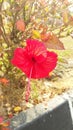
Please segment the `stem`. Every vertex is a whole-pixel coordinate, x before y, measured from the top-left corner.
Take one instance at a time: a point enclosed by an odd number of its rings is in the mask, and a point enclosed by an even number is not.
[[[28,84],[26,88],[25,98],[26,102],[28,102],[30,94],[31,88],[30,82],[31,78],[32,72],[33,67],[31,67],[30,74],[28,80]]]
[[[30,94],[31,87],[30,86],[30,79],[28,79],[28,84],[26,88],[26,92],[25,97],[26,102],[28,102]]]
[[[8,46],[12,45],[11,42],[7,36],[4,26],[2,14],[0,13],[0,25],[1,35],[6,43],[7,43]],[[2,5],[4,1],[2,0],[2,2],[0,6],[0,12],[1,12]]]

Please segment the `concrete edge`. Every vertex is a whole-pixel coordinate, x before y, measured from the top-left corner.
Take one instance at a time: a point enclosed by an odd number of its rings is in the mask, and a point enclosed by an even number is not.
[[[70,117],[73,122],[73,110],[72,103],[73,103],[71,94],[73,90],[71,91],[72,90],[68,91],[67,92],[62,94],[62,95],[57,96],[52,99],[51,98],[49,102],[44,102],[40,104],[38,104],[35,106],[25,111],[20,112],[18,115],[13,117],[10,121],[10,127],[9,125],[10,130],[16,130],[20,127],[22,127],[22,125],[26,125],[29,124],[40,117],[40,115],[41,117],[43,112],[43,115],[49,111],[50,112],[51,112],[57,108],[58,107],[59,107],[66,102],[68,102],[69,109],[70,113]]]

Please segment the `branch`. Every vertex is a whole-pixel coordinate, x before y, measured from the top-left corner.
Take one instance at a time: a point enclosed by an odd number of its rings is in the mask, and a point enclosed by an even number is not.
[[[3,25],[2,16],[0,14],[0,24],[1,28],[0,26],[1,34],[2,36],[5,41],[8,45],[9,47],[11,43],[11,41],[10,43],[6,33]]]
[[[2,0],[0,7],[0,28],[1,33],[0,34],[3,38],[6,43],[8,44],[8,46],[12,45],[12,43],[10,39],[8,38],[6,33],[5,30],[3,22],[2,14],[2,10],[1,9],[2,9],[2,5],[4,1],[5,0]]]

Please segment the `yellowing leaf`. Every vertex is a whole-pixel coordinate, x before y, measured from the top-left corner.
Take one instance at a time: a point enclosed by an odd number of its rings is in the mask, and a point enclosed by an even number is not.
[[[35,38],[40,39],[40,34],[38,30],[33,30],[32,33],[32,38],[37,39]]]
[[[48,33],[42,34],[41,35],[41,40],[44,41],[45,44],[47,48],[52,49],[60,50],[64,50],[65,49],[63,44],[55,34],[51,32]]]
[[[35,9],[34,5],[32,8],[32,13],[34,13]]]
[[[66,25],[69,21],[68,11],[67,13],[67,11],[64,11],[62,15],[63,17],[63,21]]]
[[[21,111],[21,107],[18,106],[14,108],[14,112],[18,112]]]
[[[28,10],[29,9],[29,5],[26,5],[25,8],[25,10]]]
[[[48,6],[47,8],[46,6],[45,11],[48,12],[49,10]]]

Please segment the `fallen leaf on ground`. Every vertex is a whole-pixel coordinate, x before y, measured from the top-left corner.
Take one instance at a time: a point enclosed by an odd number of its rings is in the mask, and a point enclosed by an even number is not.
[[[4,84],[10,83],[9,82],[9,80],[5,78],[0,78],[0,82]]]
[[[14,112],[20,112],[21,111],[21,107],[18,106],[14,108]]]

